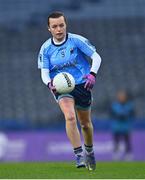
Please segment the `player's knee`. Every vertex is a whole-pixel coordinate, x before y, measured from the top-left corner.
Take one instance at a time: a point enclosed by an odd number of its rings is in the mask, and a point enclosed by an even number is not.
[[[70,113],[66,115],[65,118],[67,122],[75,123],[76,121],[75,115],[72,113]]]
[[[92,128],[92,123],[90,122],[83,122],[85,123],[81,123],[81,128],[85,130],[87,130],[91,128]]]

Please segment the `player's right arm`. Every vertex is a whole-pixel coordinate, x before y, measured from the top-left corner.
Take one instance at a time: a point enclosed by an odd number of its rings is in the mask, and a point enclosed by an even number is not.
[[[41,71],[41,78],[44,84],[49,85],[47,84],[51,81],[49,73],[49,61],[46,51],[47,53],[47,51],[45,47],[45,42],[41,47],[38,57],[38,67]]]
[[[49,73],[49,69],[43,69],[42,67],[41,72],[41,78],[44,84],[49,85],[47,84],[51,82],[51,81]]]
[[[38,60],[38,67],[41,71],[41,78],[43,82],[51,91],[55,92],[55,88],[52,84],[51,77],[50,79],[49,66],[49,61],[47,53],[47,49],[45,47],[45,43],[44,43],[41,48],[39,53]]]
[[[53,81],[50,79],[49,70],[47,69],[41,69],[41,78],[44,84],[46,84],[49,89],[55,94],[56,93],[56,89],[53,85]]]

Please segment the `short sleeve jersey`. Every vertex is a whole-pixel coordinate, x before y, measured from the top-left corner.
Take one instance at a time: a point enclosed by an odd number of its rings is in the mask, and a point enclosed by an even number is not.
[[[85,80],[83,77],[90,72],[90,65],[86,57],[86,56],[91,57],[94,52],[96,52],[96,51],[95,47],[91,45],[87,39],[79,35],[68,33],[65,42],[59,45],[54,44],[53,40],[51,38],[46,41],[41,47],[38,58],[38,68],[42,69],[49,69],[50,74],[50,78],[53,79],[55,75],[61,72],[67,72],[71,74],[72,74],[75,79],[76,84],[80,84],[84,82]]]

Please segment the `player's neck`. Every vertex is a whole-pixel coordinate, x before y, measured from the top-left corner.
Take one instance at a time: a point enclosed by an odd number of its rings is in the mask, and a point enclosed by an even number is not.
[[[59,45],[65,42],[66,38],[66,35],[62,41],[59,41],[53,38],[53,40],[54,44]]]

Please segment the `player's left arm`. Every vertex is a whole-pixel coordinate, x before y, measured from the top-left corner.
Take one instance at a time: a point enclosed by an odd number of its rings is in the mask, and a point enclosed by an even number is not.
[[[101,61],[101,59],[100,55],[96,52],[94,52],[90,58],[92,59],[92,65],[90,71],[90,73],[91,71],[93,75],[94,73],[95,77],[100,67],[102,59]]]
[[[101,63],[101,59],[100,55],[96,52],[96,50],[95,46],[92,45],[89,40],[83,37],[84,36],[77,35],[75,39],[74,40],[77,47],[86,55],[91,58],[92,62],[92,66],[91,67],[90,72],[92,72],[92,74],[96,75],[100,67]]]
[[[96,52],[96,48],[89,42],[89,40],[81,36],[78,36],[75,40],[75,42],[78,48],[85,54],[89,57],[91,58],[92,62],[91,68],[90,70],[90,74],[88,74],[85,76],[86,80],[85,87],[87,90],[91,90],[93,87],[95,83],[96,77],[96,75],[100,67],[101,63],[101,59],[100,55]]]
[[[92,65],[90,70],[90,74],[89,74],[85,76],[86,80],[85,86],[84,86],[87,90],[91,90],[94,86],[96,81],[96,75],[100,67],[101,63],[101,59],[100,55],[96,52],[94,52],[91,57],[92,61]]]

